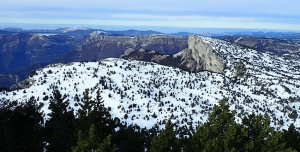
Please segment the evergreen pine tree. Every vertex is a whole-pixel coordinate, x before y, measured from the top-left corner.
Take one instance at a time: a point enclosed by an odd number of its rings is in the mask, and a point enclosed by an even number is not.
[[[94,124],[92,124],[89,131],[89,135],[86,139],[83,135],[81,131],[81,129],[78,133],[78,141],[76,146],[72,147],[73,152],[110,152],[115,151],[115,147],[111,144],[111,135],[108,135],[100,144],[98,137],[97,139],[97,135],[95,133],[96,128]]]
[[[50,100],[49,109],[51,111],[48,115],[50,118],[46,121],[45,126],[45,139],[47,143],[47,151],[60,152],[66,152],[71,151],[72,141],[74,126],[74,120],[75,120],[73,111],[74,110],[69,108],[69,102],[62,96],[58,90],[54,90],[53,93],[53,99]]]
[[[109,134],[98,147],[96,151],[99,152],[115,152],[115,146],[112,146],[111,139],[111,135]]]
[[[177,139],[174,131],[173,130],[173,126],[170,120],[169,119],[165,126],[165,128],[159,135],[154,137],[151,142],[151,147],[149,151],[152,152],[175,152],[180,151],[179,147],[179,143]]]
[[[270,126],[270,119],[268,115],[262,116],[264,115],[259,115],[257,116],[253,114],[251,114],[248,116],[243,118],[242,122],[243,126],[246,130],[247,134],[243,140],[244,146],[244,151],[282,151],[284,150],[284,146],[285,144],[282,138],[282,134],[280,132],[276,132],[273,127]]]
[[[242,137],[245,133],[235,121],[234,117],[235,115],[235,111],[230,111],[227,103],[227,99],[222,99],[219,104],[219,106],[214,106],[213,111],[209,116],[207,122],[203,125],[198,127],[196,131],[192,137],[190,143],[186,149],[188,151],[238,151],[241,146],[241,141]]]
[[[117,145],[118,149],[117,151],[123,152],[121,151],[135,152],[139,152],[144,151],[145,147],[145,145],[144,145],[146,141],[145,141],[146,139],[142,133],[137,129],[139,127],[137,126],[130,125],[128,126],[123,125],[121,126],[120,126],[118,131],[113,135],[112,140]]]
[[[293,123],[289,126],[288,130],[283,130],[283,138],[285,142],[286,143],[285,148],[292,148],[296,150],[296,151],[300,151],[300,135],[299,131],[297,131]]]
[[[95,99],[91,99],[93,98],[88,94],[90,94],[88,89],[87,88],[83,94],[82,102],[79,103],[79,108],[77,112],[76,127],[76,128],[73,135],[77,135],[80,130],[82,135],[82,138],[88,138],[89,136],[89,131],[92,124],[96,125],[95,126],[95,138],[96,138],[100,141],[102,141],[107,138],[108,135],[114,133],[115,126],[114,122],[111,118],[111,116],[108,111],[104,106],[104,102],[99,89],[97,92],[97,94]]]
[[[0,107],[0,151],[22,151],[26,152],[35,151],[43,151],[42,127],[43,121],[43,113],[41,110],[44,104],[38,104],[33,96],[28,101],[24,102],[11,101],[3,101]]]

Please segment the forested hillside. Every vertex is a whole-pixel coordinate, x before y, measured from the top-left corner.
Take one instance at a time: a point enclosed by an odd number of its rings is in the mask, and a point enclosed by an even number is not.
[[[48,119],[42,119],[45,114],[41,109],[44,104],[38,104],[33,96],[26,102],[9,101],[1,103],[0,116],[1,125],[0,126],[0,149],[4,151],[71,151],[75,152],[88,151],[123,151],[138,152],[147,150],[151,152],[180,151],[267,151],[287,151],[300,150],[300,135],[292,123],[287,130],[279,131],[270,126],[270,118],[266,115],[258,115],[252,114],[242,118],[242,123],[236,123],[235,118],[236,111],[230,111],[227,99],[222,99],[218,106],[214,106],[212,111],[208,117],[208,121],[194,129],[187,126],[178,126],[174,118],[161,122],[165,127],[161,131],[156,124],[151,128],[142,128],[136,125],[128,125],[121,124],[119,118],[112,118],[109,113],[109,109],[105,108],[103,99],[98,90],[96,99],[91,98],[88,92],[84,92],[80,102],[78,104],[79,108],[75,114],[68,101],[58,90],[54,90],[49,105]]]

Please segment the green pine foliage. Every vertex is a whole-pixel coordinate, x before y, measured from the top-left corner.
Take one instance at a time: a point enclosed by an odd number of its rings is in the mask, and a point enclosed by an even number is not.
[[[285,144],[282,138],[281,132],[275,131],[273,127],[270,127],[270,118],[266,115],[258,115],[250,114],[250,115],[244,118],[243,117],[242,124],[243,126],[246,130],[247,135],[243,138],[244,148],[243,150],[248,151],[270,151],[268,150],[275,151],[279,151],[283,150]]]
[[[235,111],[230,111],[227,102],[227,98],[220,101],[219,106],[215,106],[212,113],[209,115],[208,120],[204,125],[198,127],[196,131],[192,137],[190,143],[188,147],[186,147],[186,151],[281,151],[292,150],[285,146],[285,142],[282,137],[282,133],[278,131],[275,131],[273,127],[270,127],[270,120],[268,116],[256,115],[252,114],[244,118],[242,125],[237,124],[234,117],[235,115]]]
[[[300,151],[300,135],[299,131],[297,131],[294,125],[295,124],[291,124],[288,129],[289,130],[283,130],[283,138],[286,143],[285,148],[290,148],[288,147],[295,149],[296,151]]]
[[[89,136],[86,138],[85,139],[81,130],[78,133],[78,141],[76,146],[72,147],[73,152],[91,152],[89,151],[96,152],[111,152],[115,151],[115,147],[111,142],[111,135],[108,135],[100,144],[98,137],[97,139],[97,134],[95,134],[95,132],[96,128],[94,124],[92,124],[89,131]]]
[[[46,146],[47,151],[54,151],[58,152],[62,151],[66,152],[71,151],[72,139],[74,127],[74,121],[75,119],[73,110],[69,106],[69,101],[65,100],[65,97],[62,96],[58,90],[54,90],[53,93],[53,99],[50,100],[49,110],[52,112],[47,115],[51,118],[45,122],[45,139],[48,144]]]
[[[213,111],[209,116],[207,122],[203,125],[198,127],[191,139],[190,146],[186,148],[191,151],[238,151],[241,146],[241,142],[242,138],[245,134],[244,130],[240,128],[238,124],[235,123],[235,111],[230,111],[227,102],[227,98],[220,101],[220,106],[214,106]]]
[[[173,130],[173,126],[170,120],[169,119],[165,126],[165,129],[157,136],[152,139],[151,143],[151,147],[149,151],[152,152],[166,152],[171,151],[175,152],[180,151],[179,148],[179,141],[177,140],[175,132]]]
[[[108,135],[113,133],[115,129],[115,125],[108,110],[104,106],[104,102],[99,89],[97,93],[96,99],[92,99],[89,94],[89,90],[85,90],[83,94],[82,102],[78,102],[80,107],[77,112],[77,116],[75,125],[76,127],[73,134],[75,137],[80,130],[82,138],[86,138],[90,136],[89,131],[91,126],[95,126],[93,131],[95,134],[95,138],[100,141],[106,139]]]
[[[110,142],[111,140],[111,135],[108,135],[105,140],[101,143],[99,145],[96,151],[99,152],[115,152],[115,148],[116,149],[114,145],[112,147],[112,143]]]

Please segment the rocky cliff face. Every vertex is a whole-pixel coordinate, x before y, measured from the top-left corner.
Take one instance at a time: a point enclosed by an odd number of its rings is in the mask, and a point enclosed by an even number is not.
[[[213,50],[209,43],[204,42],[201,38],[195,35],[190,35],[188,39],[188,47],[185,49],[175,54],[174,57],[181,57],[181,61],[180,66],[184,66],[191,70],[192,71],[197,71],[206,70],[214,72],[223,73],[225,66],[224,62],[216,55],[213,52]]]
[[[213,72],[222,73],[225,67],[225,63],[218,56],[213,53],[213,49],[210,44],[204,41],[199,37],[194,35],[190,35],[188,38],[188,47],[184,49],[179,52],[172,55],[164,54],[162,54],[158,52],[148,51],[149,52],[145,51],[142,50],[128,53],[123,56],[123,58],[127,58],[154,62],[164,65],[179,67],[186,70],[190,71],[194,71],[196,72],[205,70]]]

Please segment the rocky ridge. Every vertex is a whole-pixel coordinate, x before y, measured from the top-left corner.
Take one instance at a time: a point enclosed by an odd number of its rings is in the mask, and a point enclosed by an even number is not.
[[[199,37],[195,35],[190,35],[189,38],[188,43],[188,47],[185,49],[175,54],[174,57],[181,57],[181,62],[179,66],[183,65],[192,71],[198,71],[205,70],[213,72],[223,73],[225,66],[224,62],[217,56],[214,53],[212,48],[210,44],[204,41]]]
[[[246,47],[248,47],[264,52],[271,52],[277,54],[297,53],[299,53],[300,51],[300,46],[299,39],[295,39],[289,40],[280,39],[265,37],[244,36],[229,36],[223,39],[228,40],[226,41],[237,43]]]
[[[123,58],[135,59],[154,62],[165,65],[182,68],[186,70],[191,71],[197,72],[206,70],[207,71],[222,73],[224,72],[225,64],[223,60],[214,54],[214,51],[210,43],[204,41],[201,37],[194,35],[189,35],[188,40],[188,46],[184,49],[172,55],[166,54],[161,54],[160,52],[148,51],[148,52],[144,50],[125,52],[127,53],[121,56]]]

